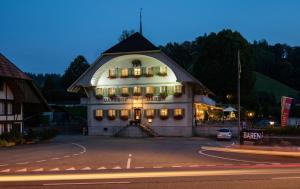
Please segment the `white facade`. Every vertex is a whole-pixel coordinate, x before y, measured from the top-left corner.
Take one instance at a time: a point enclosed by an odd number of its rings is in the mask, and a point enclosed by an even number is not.
[[[115,134],[121,129],[132,121],[149,125],[159,136],[192,136],[192,128],[194,121],[195,110],[194,109],[195,97],[197,89],[209,91],[202,84],[183,69],[161,51],[157,50],[156,51],[142,52],[114,53],[104,54],[94,62],[89,69],[70,86],[68,91],[73,92],[83,91],[87,94],[87,99],[82,100],[81,103],[87,106],[88,117],[87,122],[89,135],[106,135],[110,136]],[[197,102],[201,104],[201,99],[209,99],[207,98],[197,98]]]
[[[0,88],[0,134],[4,133],[5,132],[9,132],[13,129],[16,129],[22,133],[22,126],[23,128],[22,119],[23,119],[22,104],[15,101],[14,96],[11,90],[7,84],[5,82],[1,81]]]

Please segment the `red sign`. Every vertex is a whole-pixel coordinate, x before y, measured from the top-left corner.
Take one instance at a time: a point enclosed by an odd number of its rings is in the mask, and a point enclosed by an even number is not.
[[[283,96],[281,99],[281,127],[283,127],[287,126],[289,114],[290,109],[292,102],[292,100],[293,98]]]

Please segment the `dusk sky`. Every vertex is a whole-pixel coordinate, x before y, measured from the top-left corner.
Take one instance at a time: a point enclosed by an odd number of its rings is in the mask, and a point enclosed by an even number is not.
[[[159,0],[112,0],[106,1],[94,0],[0,0],[0,52],[13,62],[25,72],[40,73],[62,73],[73,59],[80,54],[85,56],[89,63],[93,62],[102,52],[118,42],[118,38],[124,29],[133,29],[137,31],[139,27],[139,10],[143,7],[143,35],[157,45],[163,45],[169,42],[182,42],[186,40],[192,40],[205,33],[217,32],[225,28],[237,30],[249,41],[265,39],[270,43],[284,43],[294,46],[300,46],[300,0],[294,0],[220,0],[184,0]]]

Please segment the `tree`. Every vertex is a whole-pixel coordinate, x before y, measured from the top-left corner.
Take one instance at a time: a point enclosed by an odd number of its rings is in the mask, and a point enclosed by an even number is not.
[[[69,66],[65,71],[62,77],[62,84],[65,89],[66,89],[81,75],[89,68],[89,64],[88,63],[84,57],[85,56],[79,55],[71,62]]]
[[[119,41],[120,42],[126,39],[131,36],[131,35],[135,33],[135,31],[133,30],[123,30],[122,33],[118,39]]]

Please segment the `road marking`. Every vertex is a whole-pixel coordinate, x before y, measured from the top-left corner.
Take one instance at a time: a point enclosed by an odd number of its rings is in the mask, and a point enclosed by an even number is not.
[[[201,156],[202,155],[209,157],[213,157],[215,158],[222,159],[232,161],[242,162],[251,163],[271,163],[269,162],[262,162],[252,161],[244,160],[229,158],[224,157],[220,156],[213,155],[207,154],[203,152],[204,150],[203,151],[199,150],[198,152]]]
[[[87,151],[85,147],[83,145],[75,143],[70,143],[82,149],[84,151],[79,152],[81,153],[85,153]]]
[[[45,170],[43,168],[39,168],[31,171],[36,172],[40,172]]]
[[[10,169],[4,169],[6,170],[1,170],[0,172],[2,173],[6,173],[10,172]]]
[[[7,166],[9,164],[0,164],[0,166]]]
[[[295,179],[300,179],[300,177],[298,176],[296,177],[275,177],[271,179],[274,180],[282,180]]]
[[[66,169],[66,171],[70,171],[77,170],[73,167]]]
[[[77,156],[81,154],[73,154],[73,156]]]
[[[57,160],[61,158],[55,157],[50,159],[55,160]]]
[[[112,169],[123,169],[119,166],[115,166],[117,167],[113,167]]]
[[[145,167],[135,167],[135,169],[143,169]]]
[[[173,168],[179,168],[183,166],[181,166],[170,166]]]
[[[91,170],[91,168],[89,167],[85,167],[80,170]]]
[[[153,166],[153,168],[164,168],[161,166]]]
[[[189,167],[199,167],[201,165],[189,165]]]
[[[53,169],[48,170],[50,171],[59,171],[61,169],[57,168],[53,168]]]
[[[25,169],[16,170],[15,172],[27,172],[27,168],[23,168]]]
[[[102,167],[97,168],[97,170],[103,170],[108,168],[102,166]]]
[[[39,161],[35,161],[38,163],[45,162],[47,160],[37,160]]]
[[[127,162],[126,169],[130,169],[131,164],[131,160],[132,154],[129,154]]]
[[[15,164],[21,165],[28,164],[30,162],[19,162]]]
[[[62,157],[66,158],[69,158],[71,156],[67,155]]]
[[[44,186],[56,186],[71,185],[93,185],[108,184],[129,184],[132,182],[123,181],[119,181],[121,182],[86,182],[82,183],[84,182],[79,183],[81,182],[73,183],[48,183],[42,185]]]
[[[109,173],[85,173],[77,174],[79,173],[73,174],[50,174],[28,175],[2,175],[0,181],[1,182],[20,182],[43,181],[60,181],[65,180],[74,181],[78,182],[82,180],[97,180],[118,179],[151,178],[163,178],[178,177],[176,178],[183,177],[209,177],[222,176],[245,175],[271,175],[286,174],[284,175],[298,174],[300,173],[300,169],[285,169],[279,168],[281,169],[254,169],[232,170],[204,170],[176,171],[151,171],[143,172]]]

